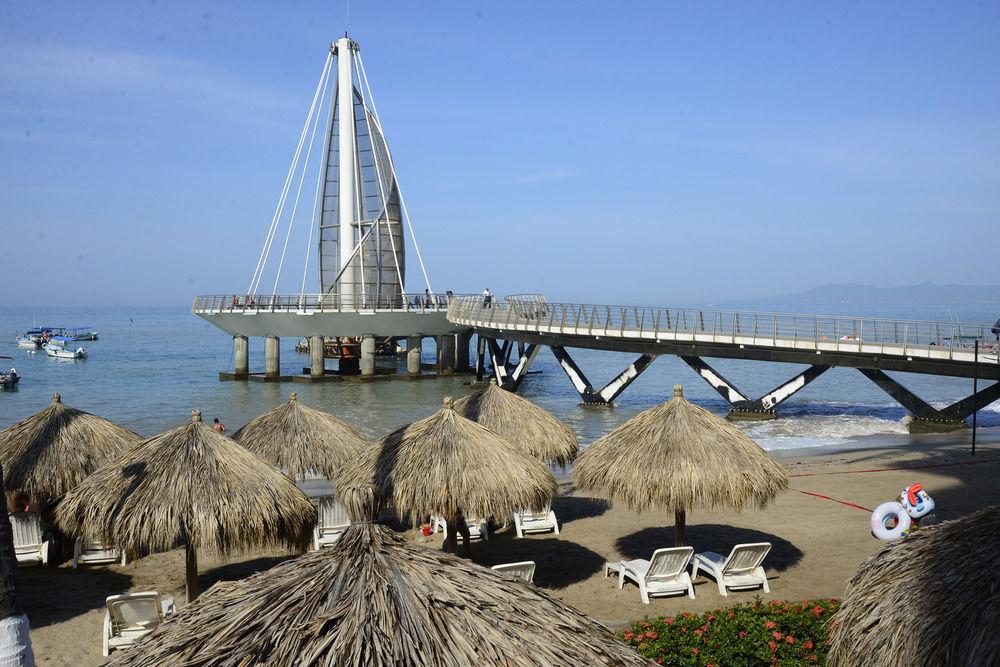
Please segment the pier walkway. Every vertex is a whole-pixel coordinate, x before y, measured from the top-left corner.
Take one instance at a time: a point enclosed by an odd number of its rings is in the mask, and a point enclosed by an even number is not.
[[[945,409],[935,409],[884,372],[897,371],[956,377],[1000,380],[997,342],[989,324],[654,307],[551,303],[539,295],[518,295],[487,305],[478,297],[453,298],[447,317],[454,324],[470,327],[481,337],[479,366],[488,351],[498,382],[516,390],[539,345],[548,345],[586,403],[610,403],[661,353],[679,356],[731,403],[733,418],[774,418],[774,408],[832,366],[857,368],[927,425],[959,426],[972,411],[1000,398],[1000,381]],[[762,397],[751,399],[705,362],[704,357],[808,364],[808,368]],[[566,347],[637,353],[641,356],[605,388],[596,391],[570,357]],[[516,363],[511,364],[512,340],[520,346]],[[977,355],[973,342],[978,340],[981,346]]]

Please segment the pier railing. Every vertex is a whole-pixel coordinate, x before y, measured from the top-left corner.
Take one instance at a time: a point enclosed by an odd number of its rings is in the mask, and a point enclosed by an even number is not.
[[[275,295],[229,295],[208,295],[195,297],[191,312],[196,314],[288,312],[292,313],[327,312],[364,312],[369,311],[444,312],[456,296],[447,294],[409,294],[386,296],[349,297],[343,298],[337,294]]]
[[[664,341],[694,341],[826,351],[859,352],[874,354],[913,355],[928,358],[972,360],[974,341],[980,341],[980,362],[998,364],[997,342],[989,324],[796,314],[585,304],[550,303],[539,295],[518,295],[487,305],[481,297],[455,297],[448,310],[448,319],[454,323],[483,328],[583,336]]]

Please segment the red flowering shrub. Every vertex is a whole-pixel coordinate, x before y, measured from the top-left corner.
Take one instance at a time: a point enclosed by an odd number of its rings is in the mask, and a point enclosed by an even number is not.
[[[810,600],[799,603],[775,601],[765,604],[757,597],[751,602],[697,616],[686,612],[674,617],[660,617],[637,622],[620,636],[623,640],[659,664],[696,667],[712,665],[762,665],[771,664],[798,666],[825,665],[828,643],[829,620],[839,607],[838,600]]]

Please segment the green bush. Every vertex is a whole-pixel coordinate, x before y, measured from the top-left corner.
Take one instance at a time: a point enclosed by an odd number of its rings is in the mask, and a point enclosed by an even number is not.
[[[765,604],[758,596],[752,602],[715,610],[701,615],[683,613],[675,617],[659,617],[637,622],[620,637],[643,655],[662,665],[702,667],[732,667],[756,665],[809,666],[825,664],[829,640],[829,620],[839,607],[839,600],[816,599],[800,603],[773,601]]]

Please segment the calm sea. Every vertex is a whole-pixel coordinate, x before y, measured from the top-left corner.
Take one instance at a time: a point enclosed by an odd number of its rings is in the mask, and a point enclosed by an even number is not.
[[[464,376],[415,382],[343,383],[304,384],[293,383],[219,382],[218,371],[231,369],[231,339],[184,308],[44,309],[0,309],[0,354],[10,355],[23,378],[17,391],[0,392],[0,429],[45,408],[54,392],[62,393],[64,403],[109,418],[148,437],[185,422],[194,408],[202,410],[207,421],[217,416],[232,430],[284,401],[293,390],[308,404],[342,417],[371,439],[435,411],[447,395],[459,396],[471,391]],[[901,422],[907,412],[855,370],[835,367],[779,408],[780,420],[739,425],[766,449],[885,444],[886,440],[904,444],[910,440]],[[619,398],[614,408],[581,408],[578,396],[548,350],[541,351],[520,391],[571,425],[586,445],[637,413],[670,397],[674,383],[683,384],[687,398],[721,415],[729,406],[678,358],[662,356]],[[13,336],[32,325],[91,326],[101,331],[98,341],[81,343],[90,353],[85,361],[63,361],[17,349]],[[985,307],[854,307],[795,309],[826,313],[991,322],[997,317]],[[758,396],[793,375],[801,366],[715,359],[711,364],[746,392]],[[971,393],[971,380],[897,374],[904,383],[934,405],[942,406]],[[581,350],[573,356],[595,385],[602,385],[622,370],[634,356]],[[281,361],[283,374],[300,373],[309,356],[294,352],[295,339],[282,340]],[[985,435],[1000,436],[1000,405],[999,401],[980,413],[979,420]],[[251,366],[255,371],[263,368],[263,342],[251,339]],[[428,339],[424,353],[427,364],[433,362],[434,350]]]

